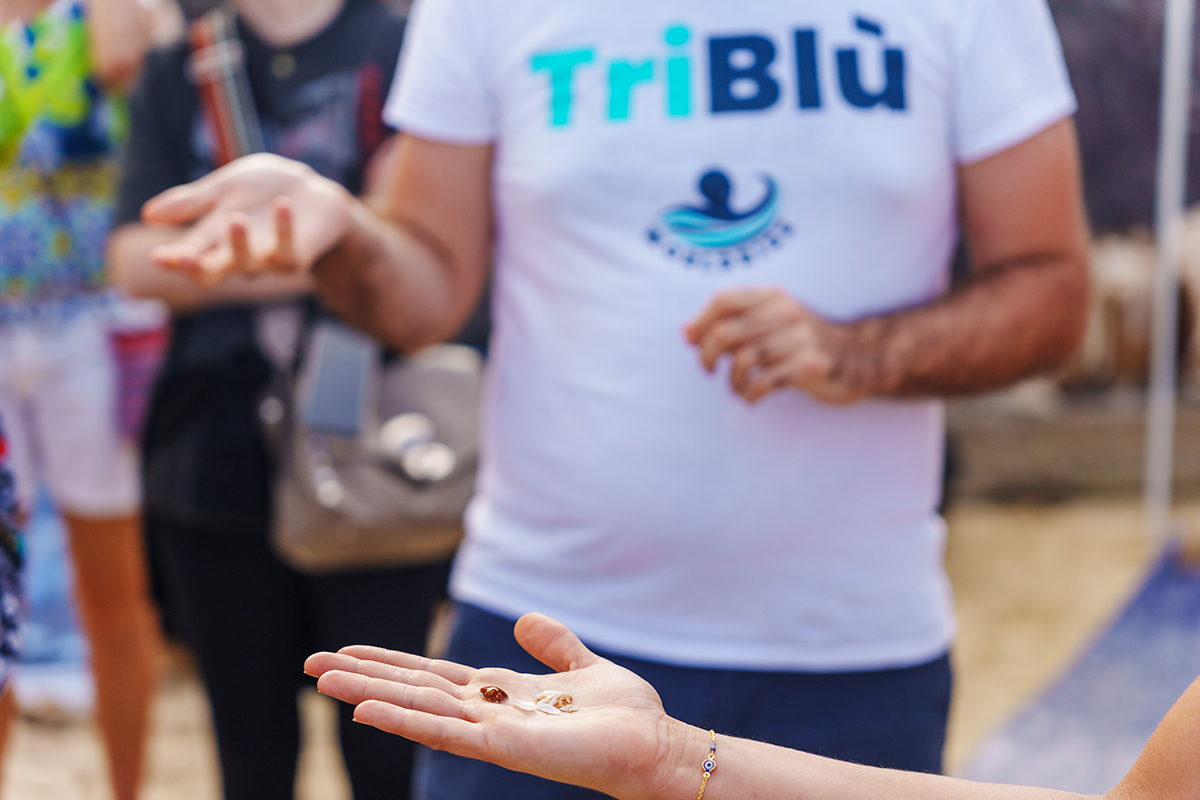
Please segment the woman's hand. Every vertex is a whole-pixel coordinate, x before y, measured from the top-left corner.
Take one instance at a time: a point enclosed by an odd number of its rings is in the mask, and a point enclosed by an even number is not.
[[[530,675],[497,668],[479,669],[371,647],[356,646],[310,656],[305,665],[306,672],[319,678],[319,691],[357,706],[354,719],[440,750],[494,763],[506,768],[591,788],[622,798],[669,797],[679,786],[672,784],[672,738],[678,744],[695,739],[688,727],[668,717],[654,688],[633,673],[590,652],[568,628],[544,615],[530,613],[519,620],[514,631],[519,644],[558,674]],[[579,711],[554,715],[517,708],[513,700],[531,702],[544,690],[569,693]],[[498,686],[510,699],[500,704],[484,701],[480,688]],[[707,749],[706,739],[687,749],[690,763]]]
[[[779,288],[729,290],[719,294],[685,330],[688,341],[697,347],[704,368],[713,373],[720,358],[728,354],[732,360],[730,383],[733,391],[752,403],[785,386],[803,390],[820,400],[832,404],[849,404],[883,391],[878,354],[871,344],[871,325],[833,323],[816,315]]]
[[[243,157],[192,183],[172,188],[147,202],[142,211],[143,221],[150,225],[189,227],[177,241],[155,248],[151,255],[158,265],[186,274],[208,286],[234,274],[251,275],[267,272],[290,273],[305,271],[342,239],[349,227],[353,197],[338,184],[321,176],[305,165],[269,153]]]

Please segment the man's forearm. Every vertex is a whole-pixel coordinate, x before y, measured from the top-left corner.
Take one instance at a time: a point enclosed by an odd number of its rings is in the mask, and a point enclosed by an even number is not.
[[[1059,366],[1071,355],[1081,339],[1086,322],[1088,285],[1086,268],[1081,256],[1061,256],[1030,259],[989,270],[944,298],[928,305],[860,321],[843,327],[842,358],[836,361],[837,379],[866,388],[868,394],[898,397],[960,395],[991,390]]]
[[[411,350],[452,337],[467,319],[483,286],[459,286],[469,279],[456,276],[451,255],[437,246],[436,241],[414,225],[383,219],[364,204],[357,201],[352,205],[347,233],[335,247],[315,264],[312,273],[323,301],[342,318],[398,350]]]

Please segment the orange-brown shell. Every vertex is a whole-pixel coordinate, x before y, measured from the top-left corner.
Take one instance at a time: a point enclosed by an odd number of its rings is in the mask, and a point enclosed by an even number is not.
[[[509,699],[506,692],[498,687],[494,686],[488,686],[480,688],[480,693],[484,700],[491,703],[502,703]]]

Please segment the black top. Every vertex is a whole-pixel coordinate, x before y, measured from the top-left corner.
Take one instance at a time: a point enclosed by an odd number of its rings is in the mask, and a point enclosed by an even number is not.
[[[252,306],[235,306],[176,317],[170,351],[155,394],[144,441],[146,509],[183,523],[230,530],[263,530],[270,509],[270,464],[257,422],[256,407],[272,373],[255,342]],[[281,52],[272,49],[241,23],[237,29],[245,50],[247,71],[268,150],[307,164],[357,194],[367,161],[389,133],[380,115],[394,75],[405,21],[375,0],[349,0],[336,19],[314,38]],[[187,77],[188,45],[182,42],[148,56],[139,85],[129,99],[132,125],[117,213],[117,224],[138,221],[142,204],[161,191],[200,177],[213,169],[209,127],[200,113],[197,93]]]

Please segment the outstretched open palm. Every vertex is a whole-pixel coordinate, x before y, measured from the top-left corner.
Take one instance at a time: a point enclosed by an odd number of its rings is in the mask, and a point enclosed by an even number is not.
[[[666,759],[671,721],[653,687],[631,672],[590,652],[567,627],[543,615],[529,614],[519,620],[514,633],[522,646],[557,674],[530,675],[497,668],[473,669],[465,666],[372,647],[352,646],[335,653],[318,653],[306,660],[305,671],[319,677],[319,691],[356,705],[355,719],[431,747],[559,781],[579,784],[621,796],[654,795],[653,777]],[[513,700],[530,702],[545,690],[570,694],[579,711],[554,715],[520,709]],[[502,703],[487,702],[479,690],[492,686],[501,688],[510,699]]]

